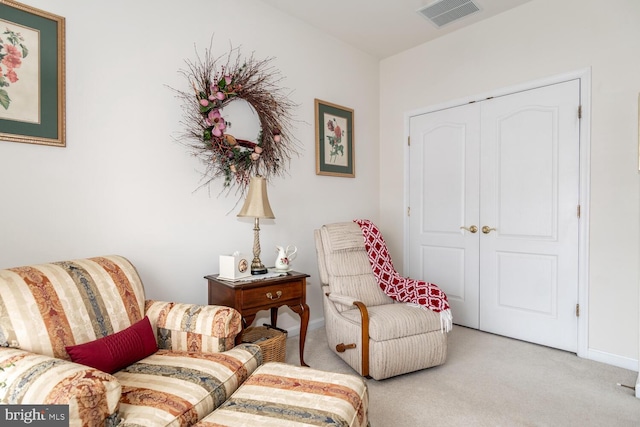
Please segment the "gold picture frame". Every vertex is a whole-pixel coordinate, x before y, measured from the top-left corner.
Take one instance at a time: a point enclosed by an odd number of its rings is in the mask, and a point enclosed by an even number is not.
[[[315,99],[316,158],[316,175],[323,175],[355,178],[354,122],[354,110],[346,107],[341,106],[317,99]]]
[[[12,0],[0,0],[0,65],[0,141],[18,142],[62,147],[66,147],[65,109],[65,18]]]

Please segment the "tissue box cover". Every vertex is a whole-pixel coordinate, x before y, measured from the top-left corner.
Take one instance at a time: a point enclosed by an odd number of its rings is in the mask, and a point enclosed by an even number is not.
[[[251,266],[252,256],[245,254],[235,254],[231,255],[220,255],[219,266],[220,270],[219,275],[220,278],[233,280],[250,276],[251,274]]]

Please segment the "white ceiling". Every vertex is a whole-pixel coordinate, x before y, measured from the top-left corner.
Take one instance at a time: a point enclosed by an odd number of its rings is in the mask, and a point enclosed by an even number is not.
[[[297,18],[357,48],[381,59],[393,55],[451,32],[519,6],[532,0],[473,0],[481,11],[445,25],[440,28],[415,12],[420,8],[434,3],[434,0],[260,0],[287,14]]]

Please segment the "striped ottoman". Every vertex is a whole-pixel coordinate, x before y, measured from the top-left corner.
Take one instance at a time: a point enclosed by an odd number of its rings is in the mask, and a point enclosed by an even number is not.
[[[259,367],[228,400],[212,413],[195,425],[199,427],[240,426],[254,427],[259,426],[368,426],[368,392],[366,384],[361,377],[343,374],[327,372],[275,362],[270,362]]]

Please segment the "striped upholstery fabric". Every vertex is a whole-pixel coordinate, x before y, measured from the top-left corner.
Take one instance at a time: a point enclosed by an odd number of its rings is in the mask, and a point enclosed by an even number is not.
[[[339,295],[343,295],[352,297],[368,306],[373,306],[392,303],[394,301],[381,290],[373,274],[360,227],[354,222],[328,224],[316,233],[316,241],[322,245],[322,250],[324,254],[323,265],[326,270],[325,280],[321,277],[324,283],[328,284],[331,292]],[[338,311],[347,310],[353,307],[338,306]]]
[[[447,347],[447,335],[441,332],[440,315],[431,311],[395,302],[381,290],[371,268],[365,245],[362,231],[357,223],[351,221],[325,225],[314,231],[322,291],[327,339],[330,349],[361,375],[365,371],[362,356],[362,322],[360,312],[354,305],[347,305],[345,301],[360,301],[366,306],[369,318],[369,366],[368,375],[378,380],[442,364],[446,361]],[[337,344],[356,344],[356,348],[337,353]]]
[[[267,427],[306,426],[356,426],[360,427],[368,425],[368,390],[366,384],[361,377],[321,371],[274,362],[269,362],[258,368],[248,380],[219,408],[196,425],[198,427],[248,427],[263,426]]]
[[[12,365],[0,373],[0,381],[7,385],[0,389],[0,403],[63,403],[65,397],[70,405],[71,425],[114,425],[119,422],[126,426],[191,425],[222,403],[261,362],[259,346],[245,345],[234,348],[235,337],[241,330],[241,318],[238,312],[228,307],[204,306],[145,300],[144,287],[134,266],[122,256],[106,256],[0,270],[0,367]],[[71,362],[65,347],[92,341],[123,330],[142,319],[147,314],[161,350],[112,376]]]
[[[120,413],[124,422],[118,427],[151,426],[189,426],[201,419],[223,403],[247,378],[262,362],[259,346],[243,344],[224,353],[202,353],[160,350],[156,353],[114,374],[122,386],[122,397],[120,403]]]
[[[370,307],[368,308],[370,327],[370,331],[369,335],[372,341],[384,341],[407,337],[428,332],[441,332],[440,316],[425,315],[423,308],[406,304],[398,303]],[[341,313],[345,318],[355,323],[361,323],[361,317],[358,309],[352,309]]]
[[[137,273],[132,265],[125,258],[113,256],[14,268],[0,271],[0,346],[9,346],[57,358],[70,360],[64,347],[91,341],[125,329],[144,317],[144,289]]]
[[[235,344],[235,337],[242,329],[240,313],[232,308],[220,306],[206,306],[163,302],[148,300],[146,306],[145,313],[152,321],[152,327],[156,332],[159,348],[187,351],[221,352],[233,348]]]
[[[0,352],[0,366],[5,367],[0,376],[0,382],[7,383],[0,390],[0,403],[9,404],[35,403],[50,404],[69,404],[69,415],[75,415],[76,421],[83,420],[89,425],[93,421],[109,420],[102,423],[109,426],[111,421],[114,425],[118,418],[116,413],[121,393],[121,385],[115,377],[106,373],[67,361],[12,348],[2,348]],[[81,425],[77,422],[70,425]]]

